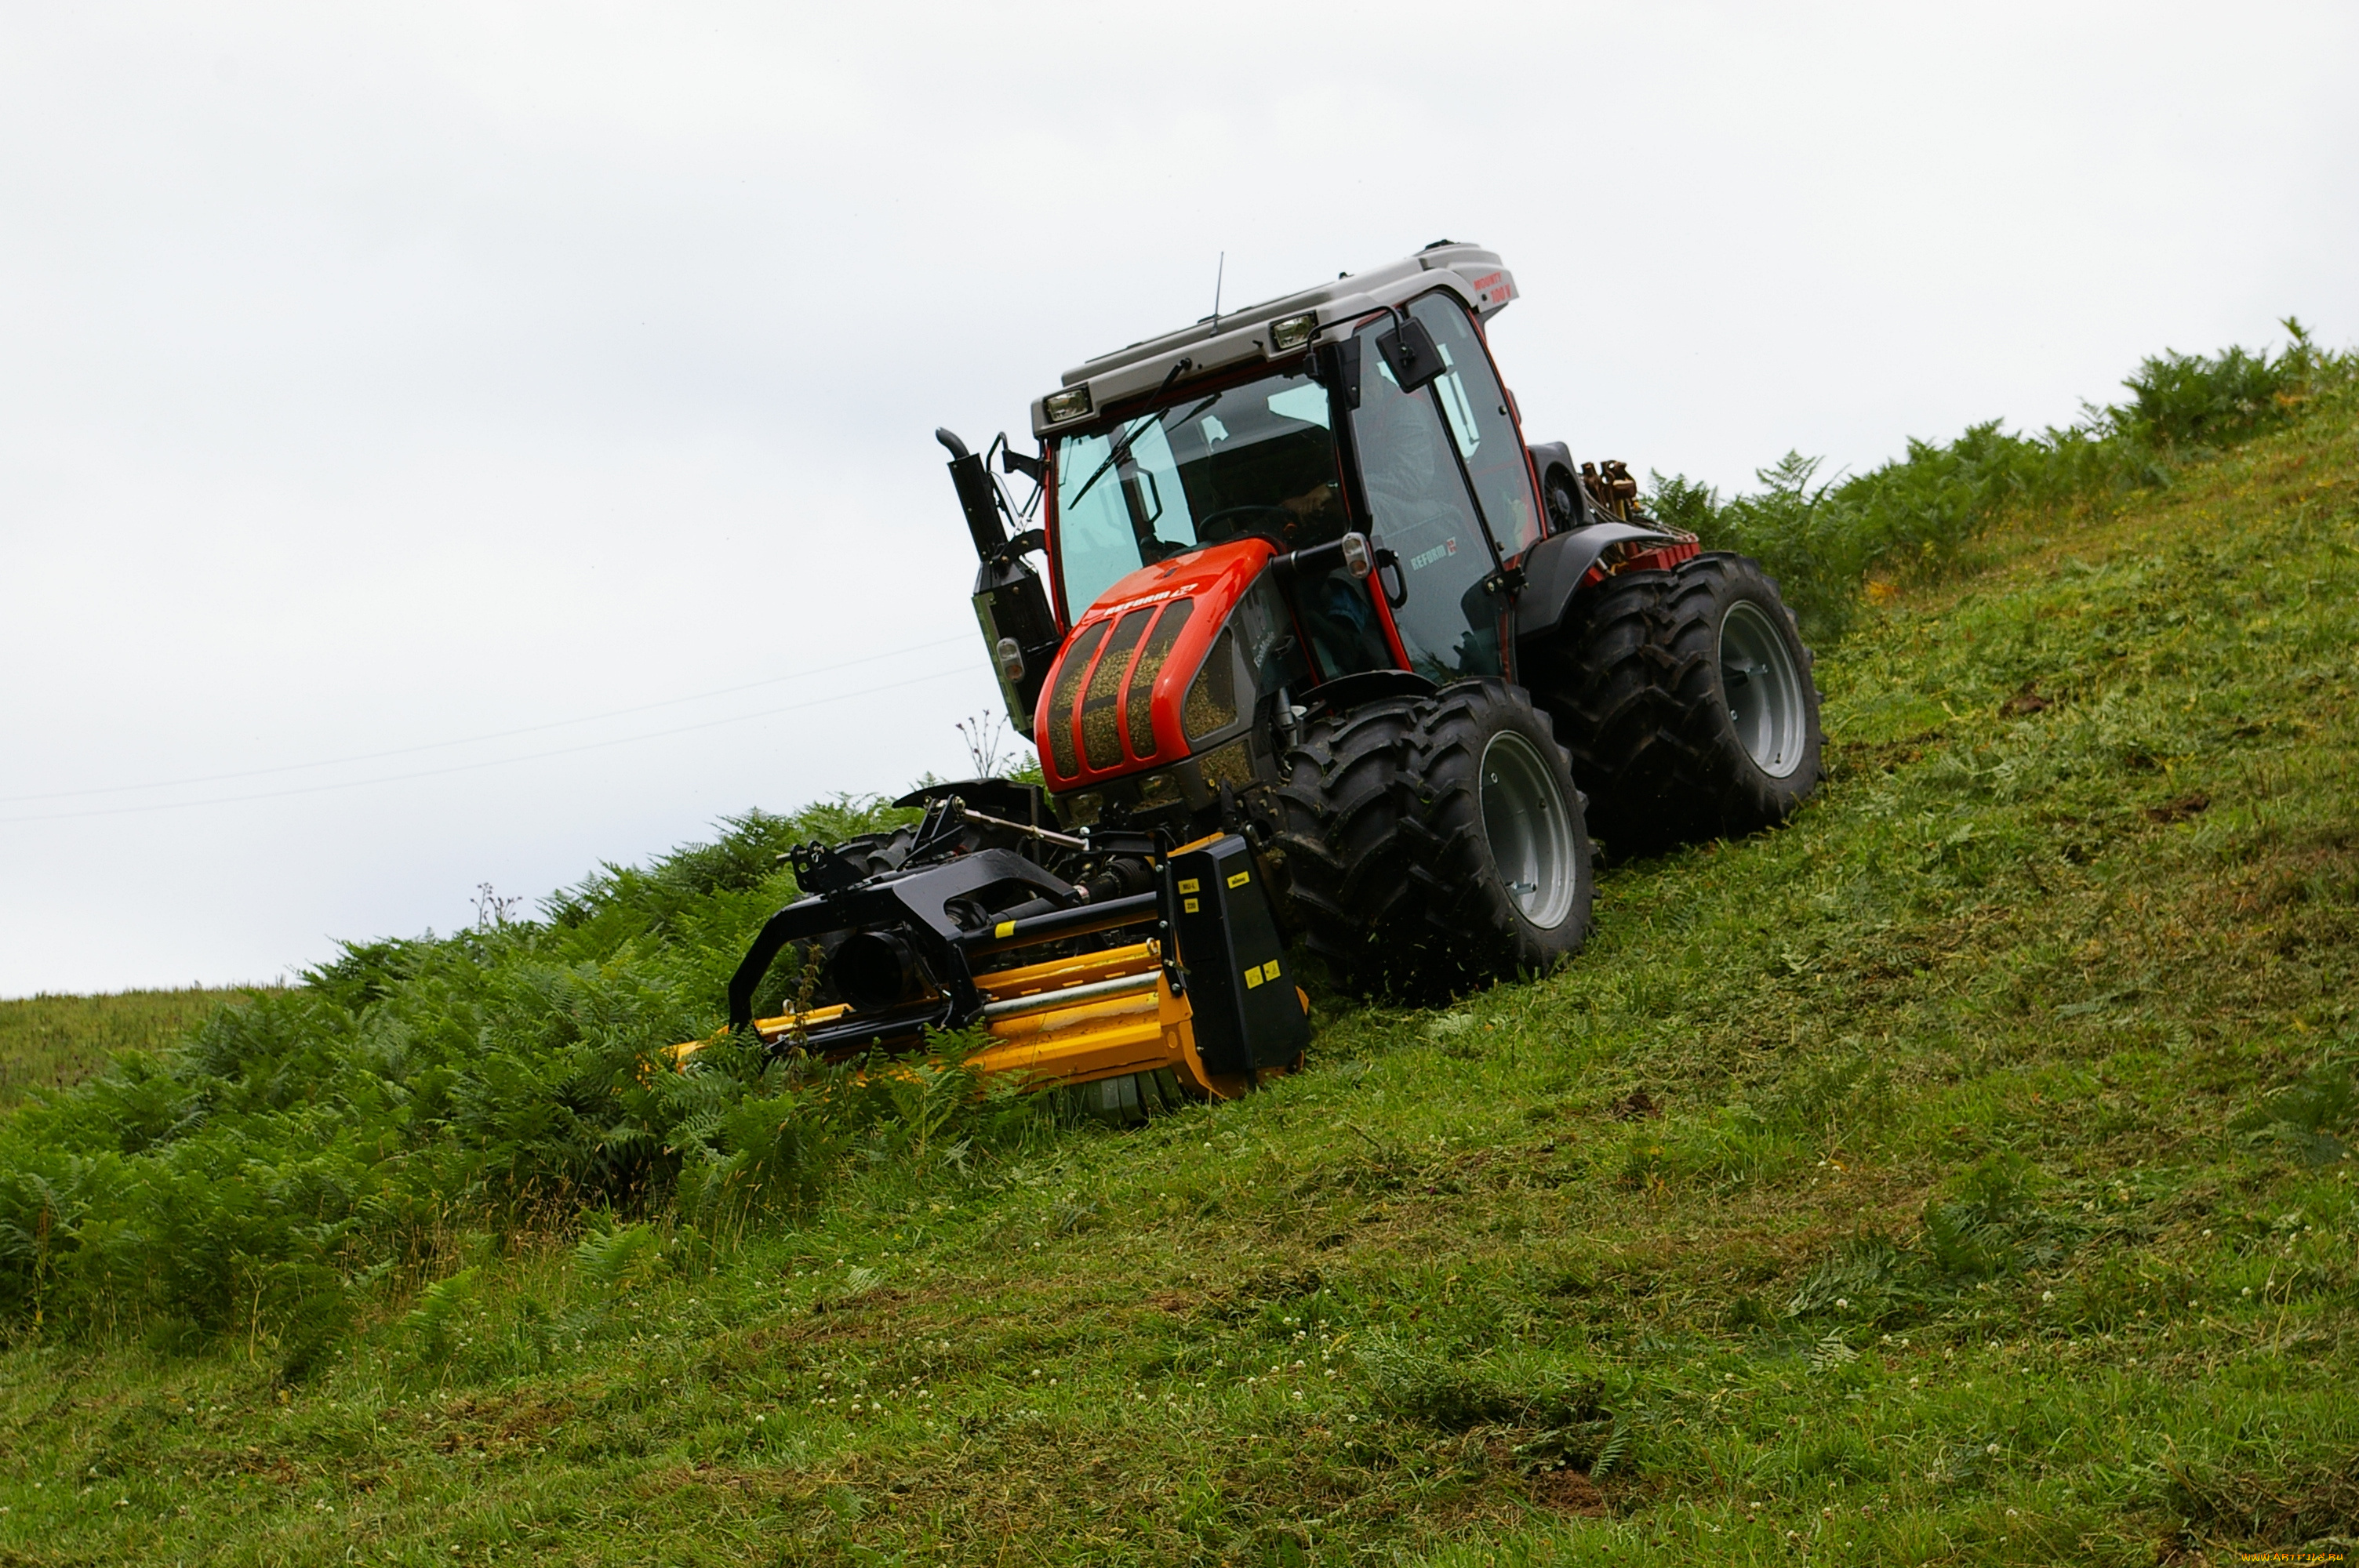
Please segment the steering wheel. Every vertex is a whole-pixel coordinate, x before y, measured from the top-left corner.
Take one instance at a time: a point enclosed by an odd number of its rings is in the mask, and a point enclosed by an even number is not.
[[[1200,543],[1212,543],[1254,530],[1240,529],[1234,522],[1222,528],[1215,528],[1223,519],[1234,519],[1248,514],[1275,514],[1280,521],[1278,535],[1282,540],[1285,529],[1298,524],[1299,520],[1291,511],[1281,505],[1256,503],[1224,507],[1208,514],[1197,521],[1197,533]]]

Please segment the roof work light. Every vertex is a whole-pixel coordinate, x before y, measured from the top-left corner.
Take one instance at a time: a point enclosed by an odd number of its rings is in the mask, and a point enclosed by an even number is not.
[[[1277,319],[1270,328],[1272,351],[1280,352],[1290,351],[1307,345],[1317,331],[1318,324],[1316,312],[1306,312]]]

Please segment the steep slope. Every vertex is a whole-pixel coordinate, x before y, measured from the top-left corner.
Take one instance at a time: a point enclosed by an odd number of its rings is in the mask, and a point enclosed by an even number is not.
[[[2354,965],[2359,965],[2359,427],[2343,408],[2260,439],[2094,523],[2029,518],[1992,570],[1887,602],[1821,665],[1835,768],[1826,795],[1784,831],[1604,872],[1589,952],[1546,983],[1495,989],[1448,1012],[1330,1011],[1306,1072],[1234,1107],[1183,1112],[1131,1135],[916,1118],[877,1167],[797,1217],[699,1230],[675,1218],[491,1227],[459,1210],[308,1367],[256,1339],[230,1351],[23,1334],[0,1361],[0,1563],[161,1562],[1417,1561],[2149,1562],[2215,1544],[2288,1546],[2359,1533],[2359,1412],[2353,1409]]]

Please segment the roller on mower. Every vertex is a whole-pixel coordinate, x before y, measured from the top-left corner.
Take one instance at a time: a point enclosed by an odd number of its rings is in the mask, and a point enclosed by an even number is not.
[[[998,439],[982,455],[938,430],[980,567],[973,600],[1012,724],[1038,752],[1043,786],[985,779],[921,791],[919,827],[794,852],[802,897],[768,921],[731,982],[730,1022],[774,1046],[834,1057],[921,1048],[931,1032],[980,1026],[989,1038],[976,1064],[1042,1086],[1092,1086],[1107,1108],[1238,1092],[1298,1063],[1308,1038],[1305,959],[1342,991],[1426,1000],[1559,965],[1589,932],[1593,832],[1617,855],[1775,825],[1821,780],[1819,697],[1796,622],[1758,566],[1647,516],[1625,463],[1575,462],[1563,444],[1529,445],[1489,351],[1486,325],[1517,293],[1497,254],[1442,241],[1402,261],[1205,320],[1080,365],[1031,406],[1034,451]],[[1001,476],[1032,481],[1019,507]]]

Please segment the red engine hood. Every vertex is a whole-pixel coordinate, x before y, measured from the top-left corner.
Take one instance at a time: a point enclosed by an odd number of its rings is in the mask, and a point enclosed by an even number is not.
[[[1278,551],[1268,540],[1252,536],[1209,546],[1140,569],[1117,581],[1079,618],[1041,688],[1034,726],[1046,781],[1058,793],[1172,763],[1189,753],[1180,713],[1187,687],[1235,604]]]

